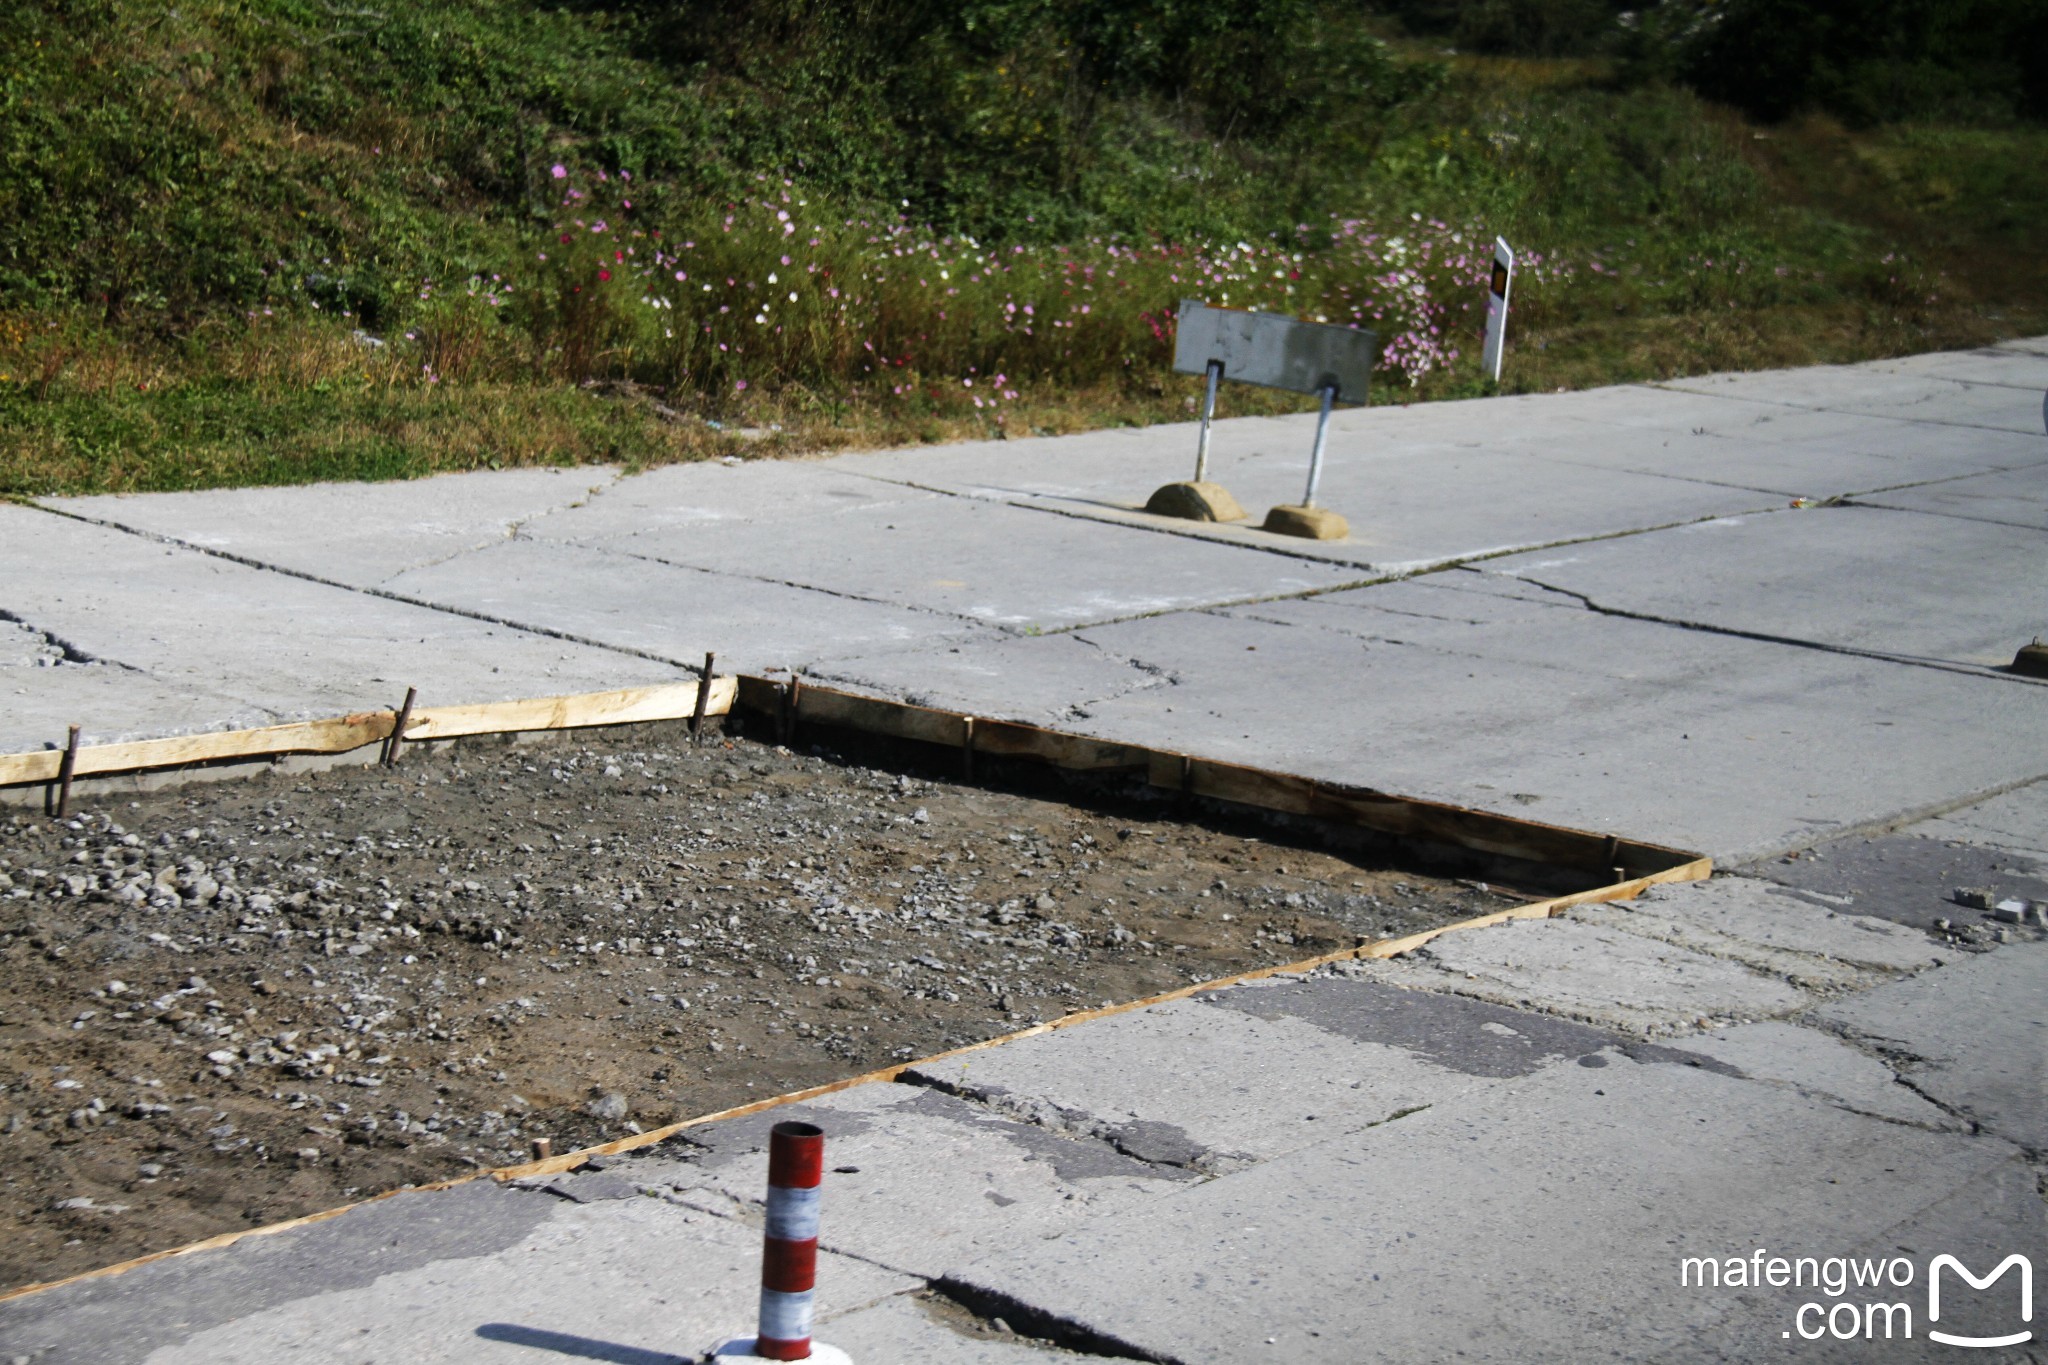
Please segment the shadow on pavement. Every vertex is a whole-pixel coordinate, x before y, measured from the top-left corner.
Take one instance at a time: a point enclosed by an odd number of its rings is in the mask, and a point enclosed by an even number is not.
[[[692,1357],[604,1341],[571,1334],[507,1323],[487,1323],[476,1329],[476,1335],[485,1339],[530,1347],[580,1359],[607,1362],[617,1365],[690,1365]]]

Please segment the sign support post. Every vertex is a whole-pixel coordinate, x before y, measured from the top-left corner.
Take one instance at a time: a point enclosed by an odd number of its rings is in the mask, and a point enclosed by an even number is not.
[[[1194,483],[1206,482],[1206,475],[1213,417],[1224,366],[1220,360],[1210,359],[1206,367],[1205,395],[1201,415]]]
[[[1271,532],[1321,540],[1342,539],[1349,535],[1348,523],[1340,514],[1314,506],[1321,474],[1330,416],[1338,395],[1338,385],[1326,382],[1319,390],[1320,403],[1318,419],[1304,495],[1301,504],[1293,506],[1282,505],[1271,508],[1261,529]]]

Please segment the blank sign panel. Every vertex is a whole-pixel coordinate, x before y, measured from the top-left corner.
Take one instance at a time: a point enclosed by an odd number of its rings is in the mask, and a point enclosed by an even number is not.
[[[1183,300],[1178,324],[1174,370],[1185,373],[1204,374],[1211,361],[1221,361],[1228,380],[1312,394],[1334,384],[1341,402],[1365,404],[1370,374],[1379,349],[1375,332],[1343,326],[1306,322],[1280,314],[1212,307],[1195,300]]]

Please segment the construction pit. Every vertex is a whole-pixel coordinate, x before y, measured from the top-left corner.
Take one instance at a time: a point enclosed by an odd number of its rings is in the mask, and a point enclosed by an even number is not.
[[[1385,949],[1475,918],[1528,912],[1607,878],[1168,789],[1126,763],[1081,773],[1000,756],[962,759],[946,747],[842,726],[795,726],[795,695],[761,684],[754,713],[703,724],[675,721],[406,744],[396,766],[345,764],[298,772],[271,762],[244,779],[76,793],[66,819],[20,810],[0,818],[0,1124],[9,1157],[0,1185],[0,1284],[42,1282],[406,1188],[591,1147],[1141,999],[1329,955]],[[942,715],[881,703],[890,718]]]

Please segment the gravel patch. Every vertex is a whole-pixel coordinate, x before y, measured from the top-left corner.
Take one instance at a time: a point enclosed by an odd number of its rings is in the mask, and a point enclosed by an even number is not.
[[[1502,909],[1526,897],[1360,859],[1277,821],[1191,810],[1137,785],[1057,794],[935,781],[726,737],[694,749],[680,727],[666,725],[411,749],[397,769],[345,768],[79,801],[68,822],[17,813],[0,820],[0,1154],[0,1284],[44,1280],[388,1190],[527,1159],[534,1138],[568,1149],[1010,1032],[1039,1020]]]

